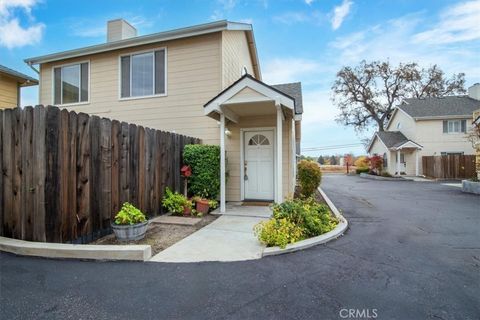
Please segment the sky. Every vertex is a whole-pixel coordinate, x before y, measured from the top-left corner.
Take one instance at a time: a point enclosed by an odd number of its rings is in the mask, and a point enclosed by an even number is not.
[[[135,26],[141,35],[224,19],[252,24],[259,56],[263,80],[270,84],[302,81],[304,110],[302,126],[302,148],[329,147],[322,151],[302,152],[306,155],[353,153],[359,155],[365,152],[360,140],[371,136],[373,128],[361,134],[336,122],[335,117],[338,112],[331,102],[331,87],[337,72],[344,66],[354,66],[362,60],[388,60],[395,65],[401,62],[416,62],[425,67],[437,64],[444,70],[447,76],[461,72],[466,73],[466,87],[480,81],[480,1],[414,0],[229,0],[152,1],[92,0],[72,1],[46,0],[0,0],[0,63],[31,76],[38,77],[22,60],[26,58],[105,42],[106,21],[117,18],[124,18]],[[22,91],[22,105],[35,105],[38,99],[38,88],[27,88]]]

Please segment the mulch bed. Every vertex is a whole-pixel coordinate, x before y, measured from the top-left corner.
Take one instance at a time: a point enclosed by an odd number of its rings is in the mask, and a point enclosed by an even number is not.
[[[160,252],[205,226],[217,219],[217,216],[208,214],[203,217],[201,221],[192,226],[188,225],[160,224],[156,223],[154,224],[150,224],[144,239],[136,241],[122,242],[118,241],[113,233],[97,240],[90,244],[107,245],[123,245],[128,244],[147,245],[151,245],[152,251],[152,256]]]

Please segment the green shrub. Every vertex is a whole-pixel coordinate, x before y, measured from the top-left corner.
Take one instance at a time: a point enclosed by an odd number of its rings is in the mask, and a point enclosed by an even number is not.
[[[303,198],[311,197],[320,184],[321,180],[321,172],[320,168],[316,162],[305,160],[303,160],[298,163],[297,168],[298,168],[297,173],[300,189],[300,193]]]
[[[333,230],[338,223],[337,219],[331,215],[330,210],[326,205],[318,203],[311,198],[304,200],[297,199],[293,200],[288,200],[281,204],[275,204],[272,206],[273,212],[273,218],[267,221],[262,222],[256,225],[254,229],[256,235],[260,241],[268,246],[279,246],[283,248],[288,244],[307,238],[314,237]]]
[[[286,219],[290,221],[304,229],[304,233],[306,237],[313,237],[331,231],[339,221],[331,215],[330,210],[327,205],[318,203],[312,197],[305,200],[293,199],[295,200],[288,200],[280,204],[275,204],[272,206],[273,212],[273,217],[277,219]]]
[[[361,168],[356,168],[356,174],[365,173],[369,173],[370,169],[367,167],[359,167]]]
[[[261,242],[268,246],[278,246],[281,248],[285,248],[286,245],[304,239],[303,229],[287,219],[279,219],[273,218],[266,221],[261,222],[254,227],[255,234]]]
[[[381,173],[381,176],[384,177],[391,177],[393,176],[389,173],[385,171]]]
[[[200,196],[204,198],[216,199],[219,193],[220,187],[220,150],[219,146],[209,145],[200,145],[186,145],[183,154],[184,163],[192,168],[192,175],[189,179],[188,188],[191,194]]]
[[[143,213],[137,208],[131,204],[127,202],[125,202],[122,206],[121,210],[119,211],[115,217],[115,224],[122,225],[132,225],[144,222],[146,221],[146,217],[144,213]]]
[[[173,192],[167,187],[165,191],[165,195],[163,199],[162,204],[168,211],[175,215],[182,215],[184,211],[184,207],[190,205],[191,208],[192,204],[184,195],[183,195],[176,192],[175,193]]]

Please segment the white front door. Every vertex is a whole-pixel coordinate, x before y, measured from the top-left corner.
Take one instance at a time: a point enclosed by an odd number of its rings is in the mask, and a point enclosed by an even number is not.
[[[257,131],[248,131],[244,132],[244,183],[245,199],[272,200],[274,199],[274,142],[274,134],[273,130],[261,130]]]

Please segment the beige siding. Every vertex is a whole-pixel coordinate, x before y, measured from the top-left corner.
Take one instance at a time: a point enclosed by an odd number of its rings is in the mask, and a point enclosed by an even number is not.
[[[14,79],[10,77],[0,74],[0,109],[15,107],[18,105],[18,82]]]
[[[246,67],[248,73],[252,75],[254,74],[251,57],[249,52],[247,39],[244,31],[223,31],[222,44],[222,63],[223,67],[222,86],[224,89],[237,80],[242,76],[242,69]]]
[[[227,201],[241,201],[241,188],[240,165],[241,153],[240,136],[240,128],[251,128],[276,127],[276,115],[269,115],[267,116],[242,117],[238,124],[230,123],[227,126],[231,132],[231,136],[226,139],[226,145],[228,164],[227,168],[229,175],[227,183]],[[292,196],[292,177],[291,173],[293,168],[291,167],[293,162],[292,158],[291,139],[291,118],[287,117],[283,124],[283,143],[282,147],[283,159],[283,191],[284,197]]]
[[[220,33],[121,50],[53,63],[40,65],[40,102],[45,105],[52,104],[52,67],[64,64],[85,61],[90,61],[90,99],[89,103],[66,107],[68,109],[139,124],[153,128],[175,132],[201,138],[204,144],[219,144],[219,125],[216,121],[204,115],[203,105],[233,82],[239,79],[244,65],[250,74],[254,74],[245,33],[240,31],[226,31]],[[119,55],[166,46],[168,63],[167,82],[167,96],[126,100],[119,100]],[[232,135],[226,139],[229,176],[227,184],[227,201],[240,201],[240,128],[263,127],[276,127],[276,114],[266,116],[242,117],[239,124],[228,123],[227,127],[231,130]],[[292,194],[292,183],[291,116],[288,116],[283,127],[283,190],[285,197]],[[245,90],[240,94],[251,95],[250,90]]]
[[[394,115],[385,131],[400,131],[409,139],[415,141],[416,137],[416,124],[415,120],[400,110],[397,110]]]
[[[423,121],[417,121],[416,132],[416,142],[423,146],[422,155],[440,155],[441,152],[464,152],[464,154],[474,154],[474,150],[472,144],[467,139],[465,133],[459,133],[453,134],[443,133],[443,120],[425,120]],[[467,133],[471,128],[471,118],[465,119],[467,126]]]
[[[213,97],[218,94],[222,87],[221,70],[221,43],[220,39],[221,33],[216,33],[197,37],[120,50],[88,56],[76,59],[41,65],[40,103],[45,104],[52,104],[52,67],[68,63],[83,61],[90,61],[90,100],[88,104],[72,106],[67,109],[135,123],[153,128],[175,132],[201,138],[204,143],[218,144],[218,126],[216,121],[203,115],[203,105]],[[127,53],[151,49],[167,47],[167,96],[126,100],[119,100],[119,55]]]

